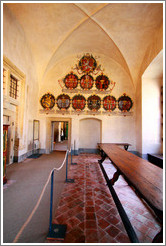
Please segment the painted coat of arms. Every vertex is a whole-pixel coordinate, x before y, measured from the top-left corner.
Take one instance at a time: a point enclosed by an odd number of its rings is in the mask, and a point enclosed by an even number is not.
[[[63,109],[67,110],[70,106],[70,99],[69,95],[65,94],[62,94],[58,96],[57,99],[57,105],[59,109]]]
[[[43,108],[46,109],[52,109],[54,107],[55,103],[55,98],[52,94],[48,93],[46,94],[44,94],[41,99],[40,102]]]
[[[72,99],[72,106],[76,111],[80,111],[84,109],[86,104],[86,100],[84,96],[82,95],[75,95]]]
[[[87,101],[88,108],[91,110],[96,111],[100,109],[101,105],[101,101],[100,97],[96,95],[93,95],[89,97]]]
[[[131,107],[132,109],[133,103],[130,97],[128,96],[124,93],[120,98],[119,96],[118,103],[118,108],[123,112],[130,111]]]
[[[82,89],[88,90],[92,88],[93,86],[94,80],[92,76],[87,74],[85,75],[83,75],[80,80],[80,85]]]
[[[97,75],[96,82],[96,87],[97,89],[103,91],[101,90],[106,90],[108,87],[110,83],[110,82],[107,76],[102,74],[98,76]]]
[[[88,54],[85,55],[80,59],[79,64],[79,69],[83,70],[81,71],[87,74],[92,72],[96,69],[97,65],[96,61],[92,55]]]
[[[64,83],[66,87],[66,88],[71,89],[73,89],[77,87],[78,83],[78,79],[77,75],[73,74],[73,73],[72,71],[69,75],[68,73],[64,79]]]
[[[109,95],[109,96],[104,97],[103,100],[103,108],[107,111],[111,111],[115,110],[116,106],[116,98],[112,96]]]

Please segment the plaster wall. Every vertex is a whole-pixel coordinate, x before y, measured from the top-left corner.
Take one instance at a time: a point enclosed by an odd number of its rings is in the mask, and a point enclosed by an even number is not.
[[[96,149],[97,147],[97,142],[98,144],[101,140],[100,127],[101,129],[101,122],[99,120],[95,119],[88,118],[90,119],[86,119],[80,120],[79,127],[79,147],[81,148]]]
[[[159,154],[161,150],[161,89],[161,80],[159,79],[152,79],[145,78],[142,82],[142,106],[143,104],[142,111],[142,153],[145,154],[150,153],[155,154]]]
[[[19,149],[19,155],[22,155],[32,149],[33,135],[33,130],[32,123],[34,119],[36,119],[37,114],[38,96],[37,97],[39,88],[38,85],[38,81],[32,55],[23,30],[17,20],[12,14],[6,5],[4,5],[3,20],[3,54],[18,68],[26,75],[25,81],[24,96],[24,104],[21,104],[20,107],[24,107],[23,114],[23,132],[21,136],[19,136],[21,139]]]
[[[72,117],[67,118],[64,116],[56,114],[58,115],[42,116],[47,118],[40,121],[41,131],[40,137],[41,143],[41,149],[44,149],[46,153],[51,153],[51,121],[62,120],[70,122],[69,129],[69,148],[71,147],[77,151],[81,148],[90,149],[96,148],[95,145],[96,142],[108,143],[110,142],[114,143],[119,142],[127,142],[131,144],[129,150],[134,151],[136,150],[135,129],[135,116],[109,116],[105,117],[101,116],[93,116],[93,120],[92,120],[92,116],[73,115]],[[94,130],[94,135],[88,132],[92,129],[92,122],[94,119],[101,123],[95,125],[93,129]],[[82,129],[82,124],[83,120],[86,120],[86,129]],[[90,136],[95,138],[90,140]],[[89,142],[86,141],[87,137],[89,140]],[[100,137],[98,136],[100,131]]]
[[[162,153],[162,118],[162,105],[161,100],[162,102],[161,93],[161,87],[163,84],[163,51],[161,50],[145,71],[142,77],[142,153],[145,154],[150,153],[154,154],[158,154]]]
[[[137,84],[136,93],[136,149],[141,155],[142,151],[142,81],[140,77]]]

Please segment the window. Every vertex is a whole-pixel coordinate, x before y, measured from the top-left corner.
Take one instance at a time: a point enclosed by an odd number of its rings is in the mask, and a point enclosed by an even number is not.
[[[15,99],[17,99],[18,84],[18,80],[12,75],[10,75],[10,88],[9,93],[10,97],[11,97]]]
[[[4,68],[3,75],[4,73],[3,82],[3,88],[5,88],[3,98],[3,115],[15,119],[15,127],[16,125],[15,133],[15,137],[21,138],[22,135],[23,137],[23,128],[24,118],[25,98],[25,74],[18,68],[5,56],[3,56],[3,70]],[[23,141],[19,143],[19,148],[24,145]],[[12,122],[10,119],[10,123]]]

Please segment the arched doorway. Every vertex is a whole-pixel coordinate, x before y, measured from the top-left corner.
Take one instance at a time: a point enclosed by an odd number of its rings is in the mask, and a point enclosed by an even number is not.
[[[79,152],[86,152],[93,153],[97,152],[97,143],[101,142],[101,120],[97,119],[90,118],[87,118],[80,120],[79,125]]]

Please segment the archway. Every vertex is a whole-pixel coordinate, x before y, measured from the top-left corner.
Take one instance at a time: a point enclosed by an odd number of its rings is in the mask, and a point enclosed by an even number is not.
[[[86,118],[81,120],[80,119],[79,128],[79,152],[86,152],[93,153],[97,152],[97,143],[101,142],[101,120],[90,118]]]

